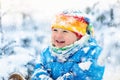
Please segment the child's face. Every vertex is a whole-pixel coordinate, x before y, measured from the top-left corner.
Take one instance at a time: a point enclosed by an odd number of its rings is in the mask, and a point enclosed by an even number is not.
[[[52,38],[51,36],[52,40],[52,43],[55,47],[60,48],[64,47],[73,43],[77,40],[77,37],[73,32],[59,28],[53,28],[52,31]]]

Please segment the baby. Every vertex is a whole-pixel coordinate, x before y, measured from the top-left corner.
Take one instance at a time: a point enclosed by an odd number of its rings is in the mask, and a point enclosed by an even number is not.
[[[51,27],[52,32],[51,37],[51,45],[47,47],[44,51],[40,53],[40,59],[38,63],[36,64],[34,73],[33,74],[31,79],[34,80],[102,80],[102,79],[104,72],[104,66],[99,65],[97,62],[97,61],[102,49],[101,48],[97,43],[93,36],[93,25],[92,27],[89,18],[84,15],[79,11],[63,11],[55,16],[55,19],[52,24]]]

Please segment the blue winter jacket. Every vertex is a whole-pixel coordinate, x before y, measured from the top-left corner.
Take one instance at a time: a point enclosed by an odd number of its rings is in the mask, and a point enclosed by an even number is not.
[[[49,49],[49,47],[42,53],[40,55],[41,60],[40,63],[36,64],[35,71],[32,77],[32,80],[102,80],[102,79],[104,72],[104,66],[100,66],[97,62],[97,61],[102,49],[97,45],[95,40],[92,38],[88,40],[89,45],[85,45],[80,49],[76,52],[68,57],[67,61],[63,62],[59,62],[55,57],[51,55],[51,53]]]

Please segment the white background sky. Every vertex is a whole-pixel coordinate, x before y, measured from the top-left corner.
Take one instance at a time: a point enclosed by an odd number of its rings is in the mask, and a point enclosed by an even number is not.
[[[36,12],[38,12],[42,13],[46,15],[46,14],[48,15],[52,14],[57,11],[69,8],[70,10],[70,8],[73,9],[78,9],[82,10],[87,6],[92,6],[93,3],[100,1],[101,3],[101,9],[105,9],[109,7],[108,6],[107,4],[111,4],[117,1],[118,0],[1,0],[2,9],[2,13],[8,11],[23,11],[27,13]]]

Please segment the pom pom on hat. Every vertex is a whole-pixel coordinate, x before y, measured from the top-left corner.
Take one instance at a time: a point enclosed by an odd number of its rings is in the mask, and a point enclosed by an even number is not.
[[[79,11],[63,11],[63,12],[57,15],[56,14],[55,20],[52,24],[52,28],[60,28],[74,32],[78,34],[79,35],[85,36],[83,35],[87,34],[85,33],[92,34],[93,30],[93,27],[89,25],[90,23],[90,19],[84,15],[84,14]]]

